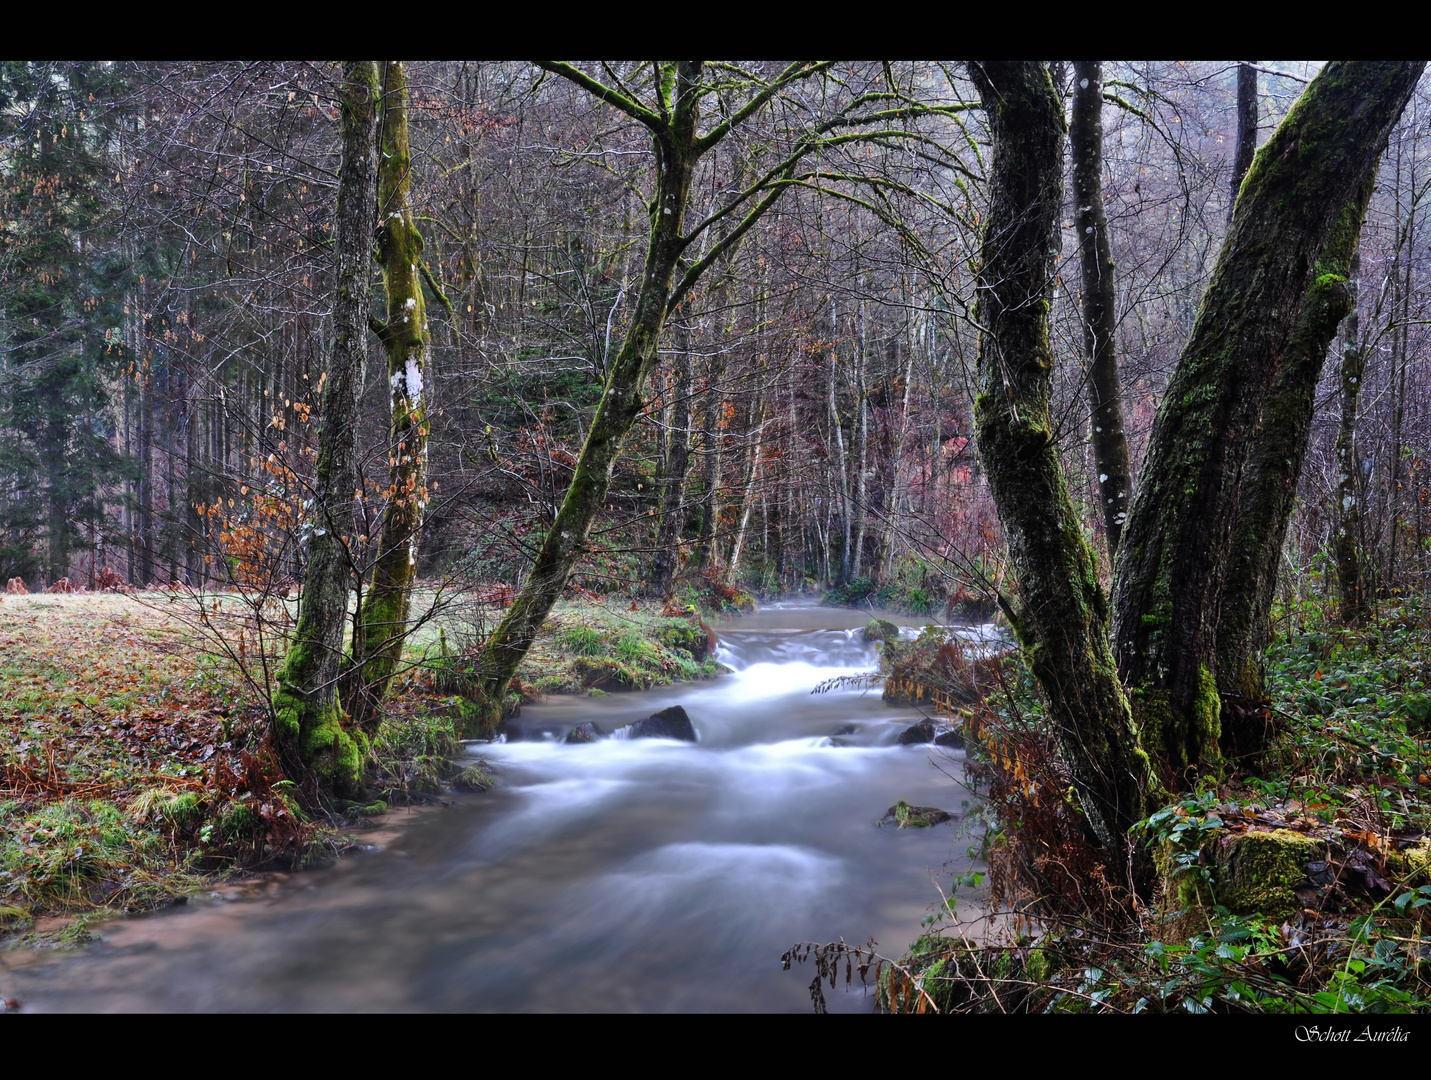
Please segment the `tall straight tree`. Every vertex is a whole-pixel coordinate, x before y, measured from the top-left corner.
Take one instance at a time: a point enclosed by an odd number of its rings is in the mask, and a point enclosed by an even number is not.
[[[1110,557],[1115,556],[1129,507],[1132,483],[1115,341],[1117,322],[1114,267],[1103,195],[1102,63],[1095,61],[1075,61],[1072,119],[1069,132],[1081,270],[1084,347],[1087,365],[1094,463],[1098,474],[1101,510]]]
[[[420,276],[425,274],[422,237],[416,226],[410,200],[411,164],[408,121],[408,92],[403,62],[385,61],[380,77],[381,125],[378,172],[378,253],[387,301],[387,323],[373,322],[386,350],[390,392],[389,479],[373,576],[362,605],[349,706],[361,729],[375,732],[381,704],[398,667],[406,634],[420,532],[428,495],[424,473],[430,424],[423,391],[430,337]]]
[[[346,723],[336,695],[354,568],[354,494],[357,483],[355,452],[358,404],[365,375],[375,187],[374,147],[376,75],[374,61],[343,62],[341,92],[342,163],[339,178],[335,228],[336,279],[332,348],[322,387],[313,498],[313,519],[305,581],[296,629],[282,670],[274,706],[279,736],[328,787],[342,794],[359,789],[368,746],[368,734]]]

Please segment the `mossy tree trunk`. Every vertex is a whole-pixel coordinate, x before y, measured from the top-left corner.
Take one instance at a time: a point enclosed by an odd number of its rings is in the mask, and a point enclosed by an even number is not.
[[[376,75],[374,61],[344,62],[341,105],[342,163],[339,178],[335,230],[337,264],[332,354],[322,381],[313,503],[313,524],[298,622],[282,669],[274,705],[278,736],[329,789],[345,795],[360,789],[368,738],[348,722],[338,703],[336,693],[354,564],[350,547],[354,534],[355,447],[358,404],[364,378],[369,312],[369,285],[374,217],[374,146]]]
[[[1364,593],[1360,561],[1361,518],[1363,513],[1361,488],[1362,474],[1356,443],[1360,394],[1366,366],[1366,354],[1360,342],[1356,302],[1360,271],[1359,251],[1352,260],[1348,282],[1351,299],[1350,309],[1344,325],[1342,354],[1339,376],[1341,410],[1335,451],[1338,477],[1334,550],[1336,556],[1341,618],[1348,625],[1360,624],[1369,613]]]
[[[1312,81],[1268,143],[1258,152],[1238,197],[1231,228],[1194,327],[1157,413],[1131,515],[1125,528],[1115,577],[1114,644],[1146,746],[1156,752],[1173,783],[1182,783],[1199,764],[1219,758],[1220,707],[1216,678],[1219,611],[1242,495],[1243,475],[1269,392],[1292,341],[1304,292],[1334,224],[1364,181],[1421,73],[1422,63],[1333,61]]]
[[[363,602],[349,705],[360,726],[371,734],[378,724],[381,705],[399,665],[408,627],[409,609],[427,490],[424,475],[429,427],[424,388],[429,338],[421,281],[423,241],[415,223],[410,203],[411,164],[407,113],[408,95],[403,62],[386,61],[381,72],[381,126],[378,174],[378,253],[387,301],[387,321],[380,329],[387,356],[387,374],[390,390],[389,479],[373,576]]]
[[[1297,481],[1309,442],[1317,384],[1338,326],[1355,301],[1349,283],[1365,213],[1375,181],[1375,161],[1358,193],[1340,214],[1316,264],[1285,355],[1275,375],[1243,474],[1239,509],[1231,540],[1217,630],[1218,682],[1223,699],[1223,717],[1264,699],[1265,655],[1270,629],[1270,614],[1286,532],[1296,500]]]
[[[1045,697],[1054,734],[1093,832],[1110,852],[1127,853],[1129,826],[1146,815],[1156,785],[1118,676],[1108,637],[1106,600],[1063,475],[1050,418],[1053,361],[1048,340],[1048,298],[1058,246],[1064,120],[1062,102],[1045,68],[1037,62],[970,62],[970,71],[987,111],[993,146],[988,209],[979,270],[977,318],[982,328],[979,347],[976,439],[1017,577],[1017,610],[1009,610],[1021,644]]]
[[[1069,133],[1081,267],[1083,325],[1085,357],[1090,369],[1088,380],[1094,461],[1098,474],[1101,510],[1110,558],[1115,556],[1130,504],[1132,478],[1123,414],[1115,338],[1117,322],[1114,270],[1102,189],[1102,63],[1094,61],[1075,61],[1073,103]]]

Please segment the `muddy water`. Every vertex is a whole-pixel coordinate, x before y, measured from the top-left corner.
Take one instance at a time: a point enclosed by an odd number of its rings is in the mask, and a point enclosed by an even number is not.
[[[22,964],[0,958],[0,979],[26,1010],[227,1010],[774,1011],[807,1009],[809,973],[780,971],[779,954],[794,941],[875,938],[887,954],[899,954],[939,896],[933,881],[964,870],[969,837],[954,827],[900,830],[875,824],[896,798],[959,812],[970,795],[958,782],[958,754],[894,742],[918,713],[885,705],[877,692],[843,687],[812,696],[820,683],[874,667],[875,651],[857,634],[868,613],[776,605],[721,627],[722,659],[734,672],[706,683],[527,707],[520,741],[472,748],[495,767],[498,789],[424,812],[376,837],[375,848],[322,870],[263,878],[160,915],[114,921],[97,929],[102,941],[75,954]],[[573,724],[590,720],[607,731],[677,702],[686,707],[700,744],[614,738],[584,746],[558,741]],[[871,1005],[858,994],[830,996],[831,1009],[864,1010]]]

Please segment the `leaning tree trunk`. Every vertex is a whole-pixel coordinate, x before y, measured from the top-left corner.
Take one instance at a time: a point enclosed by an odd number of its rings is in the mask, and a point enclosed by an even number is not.
[[[1376,177],[1373,167],[1356,197],[1343,209],[1313,271],[1286,354],[1275,376],[1243,475],[1240,512],[1234,526],[1220,608],[1217,635],[1217,674],[1221,703],[1219,742],[1223,752],[1235,758],[1244,769],[1257,769],[1269,730],[1265,718],[1265,653],[1270,634],[1270,613],[1287,529],[1294,508],[1298,478],[1309,442],[1317,388],[1330,344],[1355,299],[1349,285],[1363,220]]]
[[[656,190],[650,206],[651,230],[640,291],[630,327],[611,370],[574,470],[570,487],[521,591],[482,650],[480,679],[485,705],[481,727],[491,733],[500,722],[505,691],[586,545],[592,523],[606,499],[617,454],[643,406],[643,387],[657,360],[659,339],[665,319],[675,270],[683,248],[681,233],[694,167],[700,156],[696,132],[701,64],[683,61],[676,77],[678,95],[670,123],[655,134]]]
[[[402,62],[387,61],[382,70],[382,123],[378,171],[378,252],[387,300],[387,320],[380,333],[386,349],[391,411],[389,443],[389,482],[373,576],[360,613],[361,625],[349,707],[360,727],[371,735],[377,728],[381,705],[399,665],[406,635],[418,544],[427,495],[424,475],[429,424],[423,392],[429,337],[420,277],[423,243],[410,206],[410,160],[405,72]]]
[[[1375,180],[1375,170],[1371,170],[1357,195],[1341,213],[1314,269],[1287,351],[1274,379],[1243,473],[1240,511],[1233,531],[1217,634],[1219,687],[1223,695],[1261,701],[1263,694],[1265,654],[1271,609],[1284,540],[1294,505],[1298,478],[1309,442],[1316,390],[1328,351],[1338,326],[1354,304],[1349,282],[1362,224]]]
[[[1114,336],[1117,324],[1113,263],[1102,189],[1102,63],[1094,61],[1076,61],[1074,66],[1075,78],[1070,138],[1082,280],[1082,315],[1085,356],[1090,369],[1089,390],[1094,463],[1098,473],[1101,509],[1110,558],[1115,557],[1130,504],[1132,481],[1121,399],[1121,389]]]
[[[1061,191],[1063,107],[1046,69],[1037,62],[972,62],[969,67],[988,114],[993,146],[988,209],[978,279],[978,320],[983,329],[979,346],[976,432],[978,446],[1017,577],[1018,609],[1010,617],[1047,703],[1054,734],[1092,831],[1110,852],[1127,853],[1129,826],[1145,816],[1156,786],[1117,673],[1108,638],[1106,600],[1063,475],[1050,417],[1053,359],[1048,340],[1048,291],[1055,271]]]
[[[327,788],[346,795],[360,789],[369,742],[364,732],[346,723],[336,693],[354,567],[351,546],[354,530],[353,494],[357,483],[355,452],[358,407],[366,360],[375,181],[373,153],[376,79],[373,61],[343,62],[342,105],[342,158],[336,213],[336,279],[333,344],[330,363],[321,383],[320,424],[313,496],[313,528],[298,620],[273,703],[279,741],[293,750]]]
[[[1359,399],[1366,366],[1366,354],[1360,343],[1356,301],[1360,271],[1359,251],[1352,260],[1348,282],[1352,305],[1344,324],[1343,349],[1339,377],[1341,409],[1336,447],[1336,459],[1338,474],[1335,549],[1340,601],[1340,614],[1344,624],[1353,625],[1361,623],[1368,614],[1361,573],[1359,543],[1362,511],[1361,470],[1356,445]]]
[[[1276,373],[1288,354],[1304,290],[1335,222],[1362,184],[1421,74],[1422,63],[1333,62],[1315,78],[1268,143],[1260,150],[1240,191],[1233,222],[1194,328],[1159,408],[1115,572],[1114,643],[1144,739],[1157,752],[1170,779],[1182,784],[1200,762],[1217,760],[1221,708],[1216,677],[1219,608],[1241,500],[1243,470]]]

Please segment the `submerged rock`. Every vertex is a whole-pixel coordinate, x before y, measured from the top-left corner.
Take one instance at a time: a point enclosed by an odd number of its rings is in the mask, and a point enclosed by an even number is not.
[[[696,743],[698,739],[690,719],[682,706],[675,705],[661,711],[643,720],[637,721],[625,727],[626,738],[667,738]]]
[[[563,742],[567,744],[576,744],[591,743],[600,740],[603,736],[599,729],[591,722],[585,722],[572,728],[564,737]]]
[[[899,800],[894,806],[890,807],[883,820],[894,820],[899,828],[927,827],[952,820],[955,815],[941,809],[933,807],[912,806],[903,800]]]
[[[925,744],[935,741],[936,735],[936,728],[933,721],[927,719],[913,725],[900,734],[897,741],[901,745]]]
[[[878,641],[887,642],[899,640],[900,632],[898,625],[886,620],[872,618],[868,624],[862,629],[862,637],[867,641]]]

